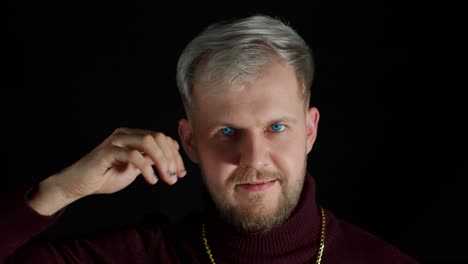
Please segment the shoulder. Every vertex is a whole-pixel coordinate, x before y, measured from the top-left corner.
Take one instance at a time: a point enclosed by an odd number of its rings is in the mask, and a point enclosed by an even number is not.
[[[335,258],[339,262],[345,260],[354,260],[347,263],[379,263],[383,264],[388,263],[394,263],[409,264],[418,263],[415,259],[405,253],[395,246],[389,243],[369,232],[357,226],[343,220],[339,219],[335,216],[331,212],[327,211],[327,215],[330,220],[327,226],[330,230],[329,235],[330,248],[329,253],[331,258]]]
[[[148,228],[150,229],[155,228],[168,229],[172,226],[171,222],[167,216],[161,213],[157,212],[152,212],[145,215],[144,215],[139,224],[142,228]]]
[[[151,235],[160,234],[166,238],[174,241],[189,240],[199,239],[201,233],[203,218],[201,213],[192,213],[178,220],[172,220],[168,217],[160,213],[156,212],[145,215],[139,223],[134,227],[138,232],[142,233],[153,234]]]
[[[194,212],[181,219],[180,221],[176,222],[173,226],[173,233],[178,239],[187,240],[199,240],[199,237],[201,233],[201,230],[203,221],[203,217],[201,213],[195,212]]]
[[[169,217],[157,212],[152,212],[144,215],[139,222],[135,225],[130,225],[123,229],[127,236],[135,238],[136,240],[140,240],[147,245],[151,247],[159,247],[163,243],[168,245],[172,245],[173,235],[172,236],[173,230],[172,224]]]

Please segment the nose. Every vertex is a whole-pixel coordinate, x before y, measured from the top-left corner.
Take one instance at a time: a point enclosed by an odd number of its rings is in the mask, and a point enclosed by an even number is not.
[[[246,133],[241,136],[239,147],[239,167],[250,167],[256,169],[261,169],[268,165],[269,161],[268,160],[268,145],[266,139],[259,135],[254,134]]]

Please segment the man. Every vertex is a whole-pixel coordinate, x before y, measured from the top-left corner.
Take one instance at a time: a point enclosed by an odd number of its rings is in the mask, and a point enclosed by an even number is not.
[[[118,129],[86,156],[62,171],[49,177],[12,199],[9,208],[1,208],[7,214],[1,219],[0,231],[3,235],[0,256],[4,263],[285,263],[416,263],[416,261],[391,245],[356,227],[337,219],[334,214],[316,205],[314,180],[306,171],[306,161],[316,139],[320,112],[314,107],[309,107],[310,89],[313,78],[313,60],[308,46],[294,30],[277,19],[265,16],[254,16],[243,19],[211,25],[190,42],[180,57],[177,69],[177,81],[188,119],[179,120],[179,134],[183,148],[191,160],[200,166],[207,193],[207,209],[201,216],[190,218],[172,231],[163,228],[156,222],[145,223],[136,227],[59,244],[27,242],[58,219],[63,208],[75,201],[92,194],[113,193],[126,187],[140,175],[150,184],[156,184],[159,179],[171,185],[187,174],[180,155],[178,142],[160,132],[126,128]],[[152,166],[157,169],[157,177]]]

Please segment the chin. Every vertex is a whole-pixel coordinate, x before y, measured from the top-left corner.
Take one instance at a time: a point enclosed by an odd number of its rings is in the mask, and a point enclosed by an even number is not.
[[[221,216],[236,229],[241,232],[254,233],[265,233],[275,228],[285,222],[297,205],[297,201],[291,201],[282,196],[275,199],[271,197],[259,196],[251,196],[248,201],[243,201],[235,206],[231,206],[225,207],[220,210]]]

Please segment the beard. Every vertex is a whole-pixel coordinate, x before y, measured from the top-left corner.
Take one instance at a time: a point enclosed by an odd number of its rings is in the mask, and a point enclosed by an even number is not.
[[[305,160],[300,177],[292,177],[298,180],[292,181],[280,172],[260,171],[253,168],[240,168],[235,170],[227,180],[226,187],[223,192],[210,186],[202,166],[202,173],[205,185],[219,214],[223,220],[230,224],[237,230],[241,232],[252,233],[265,233],[280,225],[286,221],[297,206],[303,186],[304,182],[306,167],[306,160]],[[234,198],[237,184],[243,184],[255,181],[262,181],[267,182],[275,180],[279,183],[281,190],[280,194],[276,200],[268,199],[268,193],[262,192],[256,192],[248,193],[243,198],[244,202],[240,202]]]

